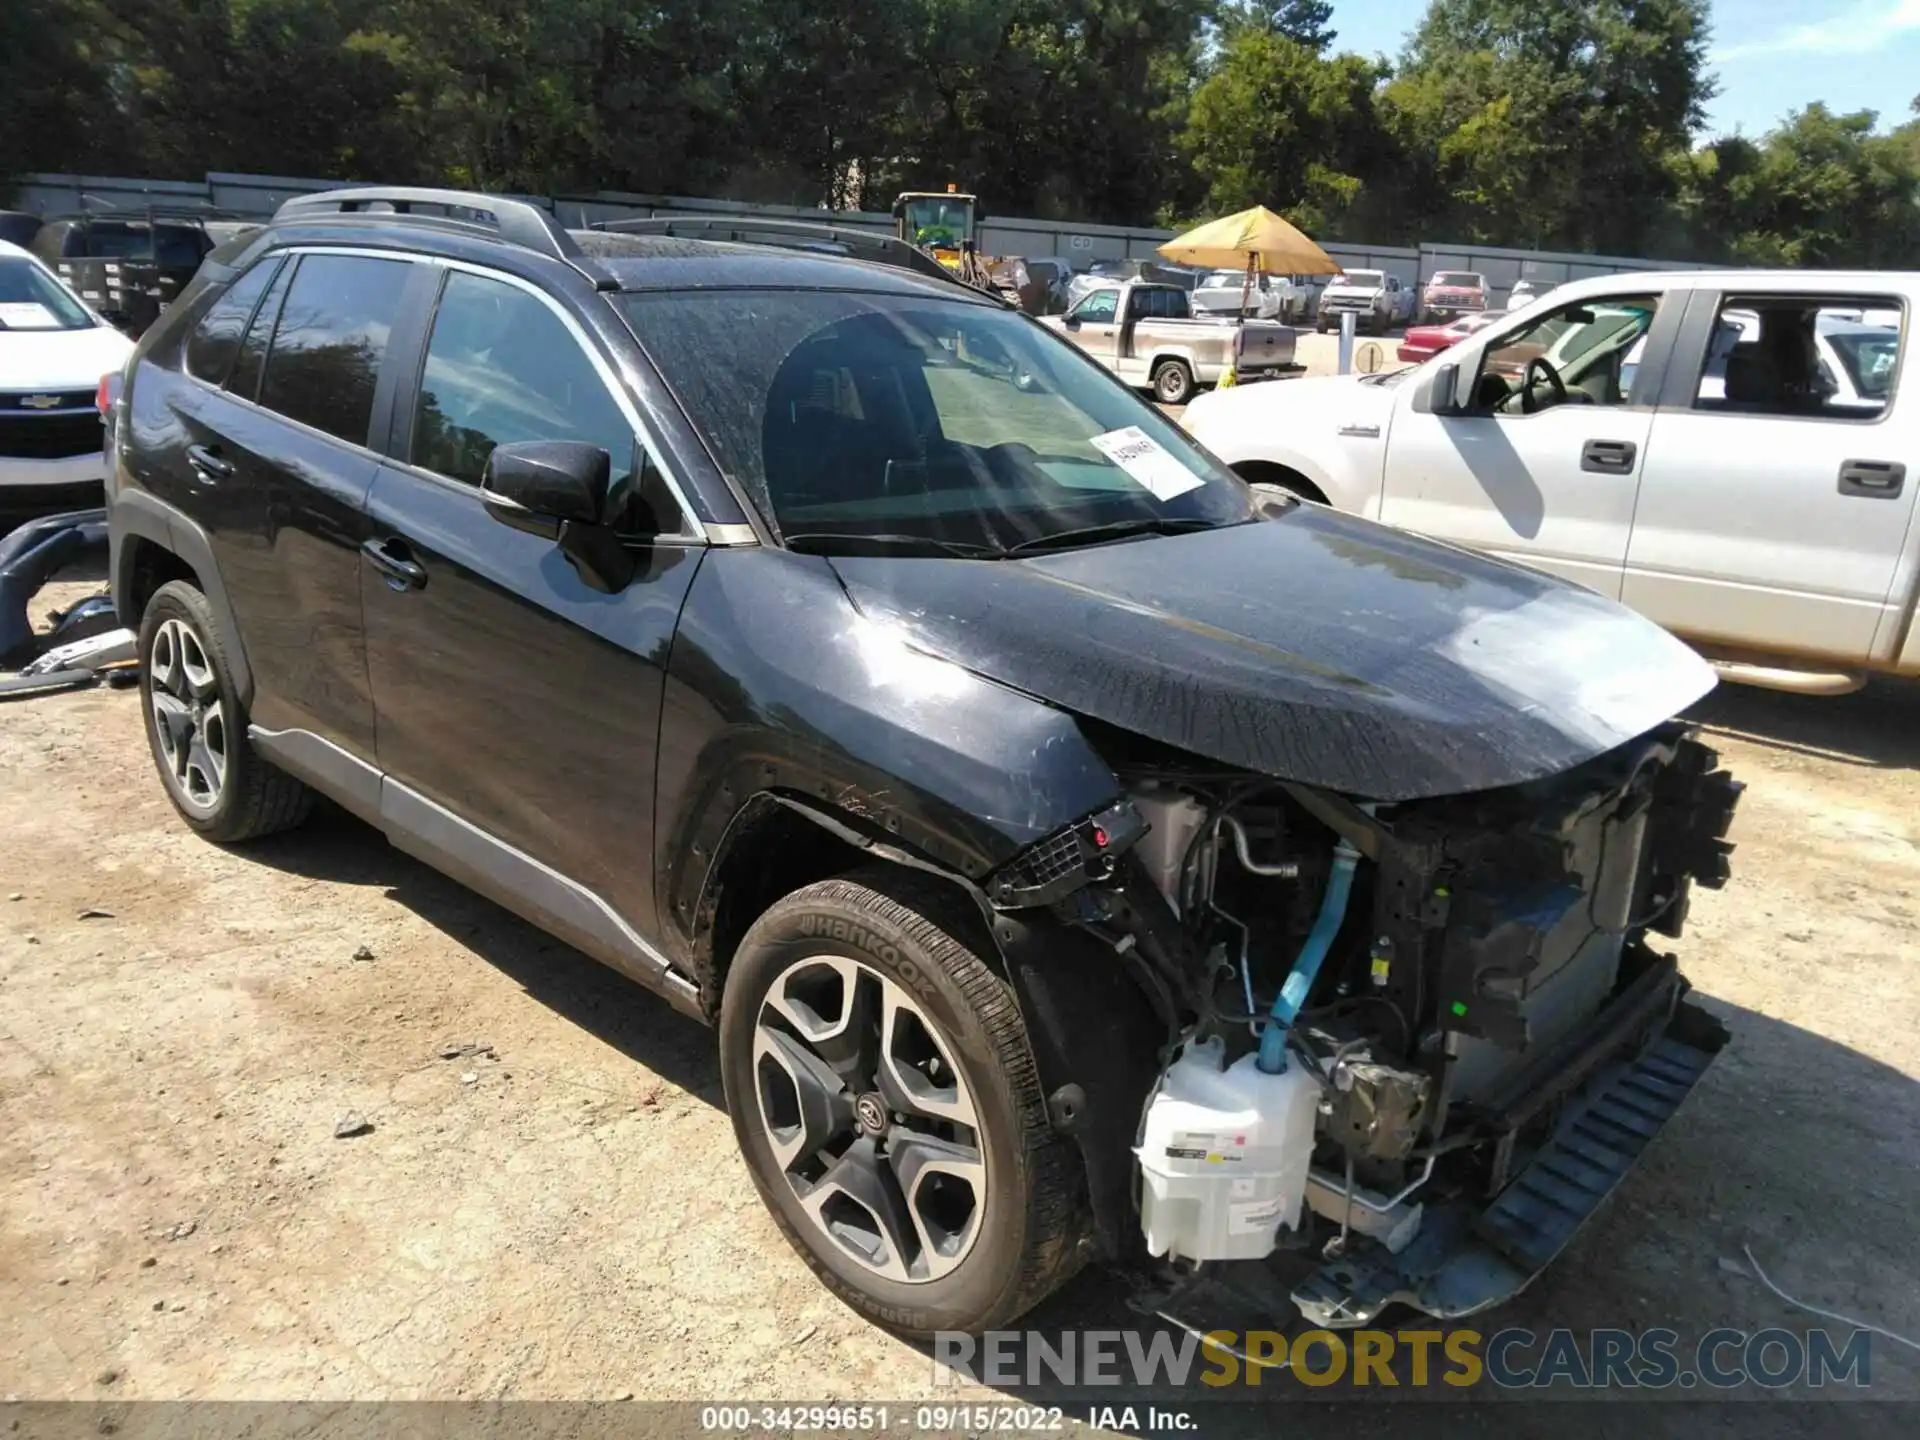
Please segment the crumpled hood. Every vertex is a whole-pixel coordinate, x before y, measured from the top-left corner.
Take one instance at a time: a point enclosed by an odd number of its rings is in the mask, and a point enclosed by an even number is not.
[[[1559,773],[1645,732],[1695,701],[1715,684],[1711,669],[1680,641],[1623,607],[1560,581],[1315,506],[1297,505],[1269,521],[1009,561],[836,556],[831,562],[858,609],[898,628],[911,645],[1071,711],[1237,767],[1377,800],[1404,800],[1504,786]]]
[[[81,330],[0,330],[0,392],[94,390],[105,373],[122,369],[134,343],[118,331],[105,325]]]

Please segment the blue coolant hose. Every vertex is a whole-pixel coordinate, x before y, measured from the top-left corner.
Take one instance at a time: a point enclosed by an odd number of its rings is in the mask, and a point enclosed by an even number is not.
[[[1262,1031],[1257,1063],[1259,1071],[1276,1075],[1287,1070],[1286,1035],[1304,1002],[1344,921],[1359,854],[1344,838],[1336,846],[1318,917],[1271,1009],[1272,1020]]]

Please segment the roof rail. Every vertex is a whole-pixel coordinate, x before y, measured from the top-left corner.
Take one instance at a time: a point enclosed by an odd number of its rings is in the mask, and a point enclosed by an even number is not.
[[[359,216],[395,215],[468,226],[491,225],[505,241],[567,263],[603,288],[617,288],[617,281],[586,258],[575,240],[546,209],[530,202],[481,193],[432,188],[379,186],[336,189],[292,197],[281,204],[274,217],[275,223],[318,215]]]
[[[896,236],[879,233],[869,229],[754,216],[671,216],[594,222],[589,229],[610,233],[667,235],[672,237],[765,245],[791,249],[823,251],[888,265],[962,286],[977,296],[985,293],[959,279],[930,255]]]

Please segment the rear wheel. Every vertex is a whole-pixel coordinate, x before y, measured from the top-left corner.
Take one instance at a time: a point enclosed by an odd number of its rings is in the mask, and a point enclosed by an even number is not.
[[[172,581],[160,587],[149,601],[140,627],[141,689],[145,726],[153,758],[171,802],[186,824],[210,840],[234,844],[298,826],[311,810],[312,792],[256,752],[246,736],[247,720],[217,626],[203,593],[187,581]]]
[[[1013,992],[963,937],[979,927],[944,888],[883,868],[809,886],[776,903],[749,930],[727,975],[720,1026],[722,1076],[735,1132],[761,1196],[789,1241],[834,1293],[868,1318],[910,1335],[1001,1327],[1035,1304],[1079,1267],[1083,1186],[1071,1145],[1052,1131]]]
[[[1191,399],[1196,387],[1193,373],[1183,360],[1163,360],[1152,370],[1151,383],[1155,396],[1161,403],[1171,405],[1185,404]]]

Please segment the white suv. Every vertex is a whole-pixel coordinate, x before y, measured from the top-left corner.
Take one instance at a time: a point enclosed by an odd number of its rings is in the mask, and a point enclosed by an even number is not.
[[[68,509],[101,504],[104,473],[101,426],[95,398],[102,376],[123,367],[134,344],[90,309],[36,258],[16,245],[0,242],[0,507],[7,511]]]

